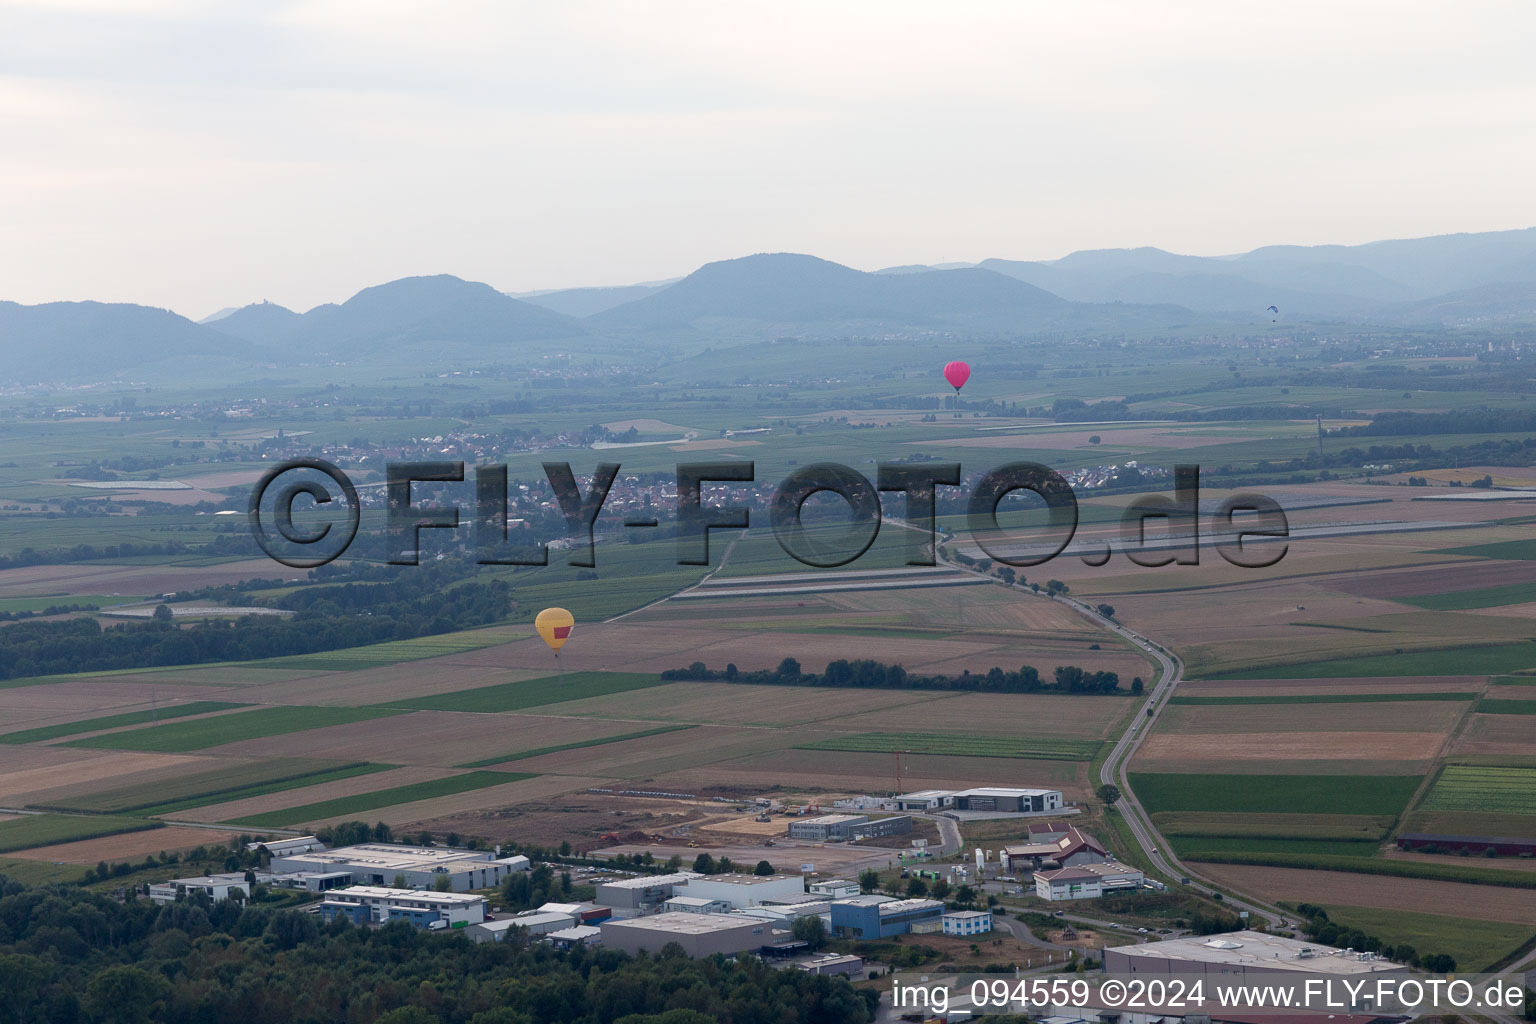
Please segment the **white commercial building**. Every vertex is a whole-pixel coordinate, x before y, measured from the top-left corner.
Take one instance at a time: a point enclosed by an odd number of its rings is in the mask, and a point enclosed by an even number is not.
[[[441,927],[459,928],[479,923],[485,919],[487,906],[485,897],[464,893],[429,891],[371,886],[354,886],[327,893],[320,909],[322,918],[328,921],[337,916],[343,916],[357,923],[379,923],[402,918],[423,927],[442,921]]]
[[[230,898],[231,892],[239,892],[244,898],[249,896],[250,886],[242,872],[209,876],[200,876],[176,879],[150,885],[149,898],[158,903],[173,903],[180,894],[204,893],[216,902]]]
[[[658,875],[642,875],[637,877],[603,882],[596,886],[595,901],[598,905],[609,907],[618,912],[642,911],[658,905],[673,897],[678,889],[692,880],[701,877],[697,872],[681,871],[673,873]],[[695,896],[699,893],[685,893]],[[621,913],[615,916],[627,916]]]
[[[807,893],[829,899],[840,899],[860,895],[861,889],[857,882],[840,878],[816,880],[810,881],[807,886]]]
[[[726,913],[732,909],[729,903],[723,900],[706,898],[694,896],[676,895],[662,904],[662,912],[711,913]]]
[[[992,786],[958,790],[922,790],[899,795],[891,800],[888,806],[892,809],[905,811],[946,810],[1014,814],[1044,813],[1059,811],[1065,806],[1062,792],[1054,789],[1003,787]]]
[[[942,917],[942,933],[946,935],[965,936],[983,934],[993,931],[993,917],[990,911],[972,911],[954,911],[944,913]]]
[[[651,916],[606,921],[600,926],[603,947],[633,954],[644,951],[655,955],[670,943],[678,943],[689,956],[698,957],[719,953],[727,955],[760,948],[777,940],[770,921],[736,914],[706,914],[668,913]]]
[[[758,905],[765,899],[805,894],[805,882],[800,875],[774,875],[764,876],[740,874],[723,874],[694,877],[677,894],[727,902],[733,909],[743,909]]]
[[[272,858],[270,869],[273,873],[322,873],[349,872],[356,885],[393,886],[403,881],[405,887],[416,889],[433,889],[439,877],[447,875],[452,890],[457,892],[494,887],[515,872],[530,870],[530,861],[524,856],[498,857],[494,852],[438,847],[417,847],[380,843],[372,843],[326,850],[318,850]]]
[[[1097,898],[1103,894],[1102,881],[1099,875],[1083,868],[1072,867],[1035,872],[1033,877],[1036,895],[1050,901],[1074,899]]]

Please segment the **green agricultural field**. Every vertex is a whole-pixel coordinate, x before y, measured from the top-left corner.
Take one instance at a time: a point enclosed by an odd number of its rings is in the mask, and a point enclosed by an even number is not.
[[[1354,694],[1209,696],[1173,696],[1168,703],[1177,705],[1196,706],[1360,703],[1392,703],[1426,701],[1439,702],[1473,701],[1479,699],[1476,692],[1441,692],[1439,693],[1383,694],[1376,693]]]
[[[570,673],[441,694],[390,701],[385,707],[399,709],[494,713],[518,710],[550,704],[611,695],[663,684],[659,675],[640,673],[595,672]]]
[[[1445,953],[1455,958],[1459,970],[1468,972],[1485,970],[1511,951],[1536,936],[1536,927],[1503,922],[1495,922],[1395,910],[1336,905],[1325,905],[1330,921],[1345,927],[1375,936],[1390,945],[1410,945],[1422,956],[1435,953]]]
[[[1482,699],[1475,708],[1476,713],[1484,714],[1536,715],[1536,699],[1529,700],[1521,699]]]
[[[164,823],[133,817],[109,816],[80,816],[45,813],[34,815],[26,815],[0,822],[0,853],[161,827]]]
[[[130,596],[81,595],[60,593],[36,597],[0,598],[0,612],[41,612],[50,607],[77,605],[102,607],[132,602],[138,598]]]
[[[394,769],[396,764],[358,763],[283,779],[242,786],[217,793],[205,793],[190,797],[162,802],[134,809],[136,813],[148,816],[164,816],[217,802],[222,803],[361,776]]]
[[[105,749],[136,750],[176,753],[199,750],[230,743],[316,729],[384,717],[403,712],[381,708],[274,706],[220,716],[214,718],[155,726],[72,741],[65,745]]]
[[[328,800],[252,816],[234,824],[258,828],[296,824],[349,814],[357,814],[391,806],[505,784],[535,777],[529,773],[475,771],[466,774]]]
[[[185,717],[250,706],[245,704],[211,701],[200,701],[157,709],[82,720],[0,735],[0,743],[19,744],[38,742],[95,731]]]
[[[144,809],[160,805],[195,800],[189,807],[212,802],[223,794],[251,787],[272,784],[279,789],[292,782],[356,766],[342,761],[305,758],[278,758],[254,762],[230,761],[227,766],[170,779],[107,790],[71,799],[65,804],[58,805],[60,809],[104,813],[141,813]]]
[[[1331,840],[1362,840],[1376,842],[1384,840],[1396,820],[1393,815],[1298,814],[1267,813],[1263,815],[1198,811],[1164,811],[1153,814],[1153,822],[1159,831],[1170,836]]]
[[[266,668],[299,668],[317,671],[350,671],[461,653],[499,644],[525,634],[510,634],[504,629],[475,629],[454,633],[438,634],[372,645],[311,654],[290,656],[249,663]]]
[[[1455,676],[1509,673],[1536,667],[1536,643],[1510,643],[1459,647],[1272,665],[1243,670],[1214,672],[1208,677],[1234,680],[1283,678],[1292,679],[1427,676]]]
[[[56,864],[44,861],[0,857],[0,876],[30,886],[41,886],[55,883],[72,884],[82,881],[88,869],[82,865],[66,864]]]
[[[810,743],[796,744],[795,749],[888,753],[913,753],[970,756],[1080,761],[1091,761],[1101,746],[1100,741],[1067,739],[1051,737],[1019,737],[906,733],[864,733],[837,737]]]
[[[668,725],[589,740],[554,745],[512,752],[502,755],[456,765],[455,767],[469,769],[484,768],[505,763],[573,749],[583,749],[677,731],[696,728],[696,725]]]
[[[1480,811],[1517,814],[1536,814],[1536,769],[1520,767],[1477,766],[1452,764],[1445,767],[1419,808],[1430,811]]]
[[[1426,609],[1446,611],[1468,610],[1522,603],[1536,600],[1536,594],[1530,584],[1509,585],[1435,594],[1391,598],[1395,601]]]
[[[1524,539],[1437,550],[1435,554],[1465,555],[1491,559],[1527,561],[1536,559],[1536,540],[1528,540]]]
[[[1132,773],[1129,780],[1138,798],[1150,813],[1165,811],[1210,811],[1214,812],[1391,815],[1395,817],[1404,809],[1422,780],[1414,776],[1237,775],[1149,773]]]

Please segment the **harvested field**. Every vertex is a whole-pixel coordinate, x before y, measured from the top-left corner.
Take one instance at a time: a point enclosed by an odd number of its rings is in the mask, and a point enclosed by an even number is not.
[[[574,749],[506,763],[506,767],[540,773],[595,774],[633,780],[784,747],[790,739],[775,730],[698,726],[676,734],[665,733],[603,746]]]
[[[548,676],[494,685],[397,700],[391,703],[393,707],[427,710],[492,713],[520,710],[552,704],[592,698],[611,698],[623,693],[660,685],[660,676],[645,673],[578,672],[554,676]]]
[[[695,769],[682,770],[656,779],[657,787],[692,792],[711,786],[737,786],[748,792],[761,792],[768,784],[808,793],[890,791],[894,784],[895,762],[890,754],[831,751],[777,750]],[[1083,799],[1088,795],[1087,764],[1081,762],[1013,760],[1005,761],[1009,770],[1000,774],[998,759],[916,754],[902,757],[902,789],[911,790],[926,788],[963,788],[987,784],[1051,785],[1063,789],[1069,799]]]
[[[1180,683],[1178,694],[1205,697],[1294,696],[1299,697],[1341,695],[1408,695],[1450,692],[1477,692],[1483,684],[1483,676],[1431,676],[1392,678],[1353,678],[1310,680],[1270,679],[1234,680],[1215,679],[1205,680],[1187,680]]]
[[[210,763],[208,759],[193,756],[128,752],[98,753],[46,747],[8,747],[5,752],[25,755],[13,758],[0,756],[0,802],[9,805],[25,805],[29,803],[48,803],[53,795],[73,791],[85,784],[109,784],[136,773],[168,768],[174,771],[191,771]]]
[[[80,563],[40,565],[0,570],[0,597],[17,597],[44,594],[141,595],[200,589],[255,578],[271,578],[275,564],[266,558],[234,561],[213,565],[178,565],[173,562],[157,565],[129,565]]]
[[[281,794],[288,802],[282,809],[259,813],[239,814],[240,821],[256,827],[276,827],[288,823],[354,816],[400,804],[431,802],[437,798],[513,783],[532,777],[502,772],[471,771],[408,782],[388,788],[373,787],[354,787],[352,792],[304,803],[294,803],[305,796],[297,791]],[[385,780],[399,773],[391,772],[378,777]],[[326,787],[313,787],[318,791]]]
[[[510,672],[504,668],[485,666],[466,667],[455,664],[452,655],[397,664],[359,668],[349,671],[317,672],[313,670],[267,670],[275,678],[243,688],[240,693],[241,698],[260,703],[297,703],[352,706],[387,705],[394,701],[505,683],[509,680],[542,676],[545,672]]]
[[[389,716],[395,713],[389,710],[306,706],[270,706],[198,719],[111,733],[70,741],[67,745],[105,749],[186,752],[296,733],[322,733],[326,728]],[[312,751],[324,743],[323,737],[311,736]]]
[[[1455,593],[1497,587],[1536,584],[1536,564],[1523,562],[1497,562],[1478,561],[1460,563],[1431,568],[1408,568],[1385,572],[1366,573],[1333,578],[1326,583],[1329,588],[1361,597],[1391,599]]]
[[[103,786],[99,781],[61,789],[49,793],[48,803],[69,809],[105,813],[136,811],[142,808],[206,795],[210,796],[240,788],[294,778],[340,766],[341,762],[312,759],[274,759],[266,761],[200,758],[192,765],[180,763],[137,772],[114,780],[113,786]]]
[[[189,703],[77,720],[73,722],[36,727],[0,735],[0,743],[31,743],[101,733],[127,727],[174,719],[189,718],[242,709],[250,705],[213,701],[198,701]]]
[[[1208,759],[1162,757],[1155,760],[1143,760],[1138,757],[1133,763],[1136,770],[1170,774],[1184,774],[1199,775],[1219,771],[1235,777],[1250,777],[1256,775],[1335,776],[1359,773],[1374,776],[1410,776],[1421,778],[1433,763],[1426,760],[1321,758],[1302,760],[1285,757],[1283,749],[1277,749],[1269,756],[1255,756],[1245,759],[1233,759],[1219,764]]]
[[[531,803],[542,804],[571,793],[578,793],[590,787],[609,785],[615,780],[593,777],[557,776],[540,776],[524,780],[368,810],[365,816],[371,821],[382,820],[393,827],[419,825],[424,821],[478,811],[487,811],[494,814],[497,809]],[[356,818],[361,812],[350,810],[343,813],[306,823],[316,827]],[[516,776],[501,773],[502,777],[516,780]]]
[[[1130,697],[1084,695],[961,693],[917,705],[876,711],[860,715],[856,724],[860,730],[899,731],[918,729],[932,733],[1008,732],[1010,728],[999,728],[999,723],[1010,723],[1021,732],[1070,738],[1106,739],[1121,726],[1126,716],[1137,712],[1142,702]]]
[[[917,733],[882,732],[845,734],[817,740],[806,739],[796,744],[796,749],[854,751],[898,754],[903,753],[941,754],[1011,758],[1091,761],[1098,751],[1101,742],[1092,740],[1077,740],[1048,736],[1022,736],[940,735]]]
[[[1530,716],[1473,714],[1454,744],[1452,753],[1456,755],[1492,755],[1521,756],[1536,755],[1536,729]]]
[[[520,749],[529,749],[556,741],[567,742],[632,731],[633,723],[593,719],[553,719],[528,715],[476,715],[452,712],[416,711],[376,720],[355,722],[323,729],[233,743],[216,748],[219,755],[255,757],[303,757],[322,751],[327,757],[350,761],[380,761],[391,763],[447,767]],[[607,701],[607,711],[615,711],[612,701]]]
[[[1407,732],[1323,731],[1312,733],[1278,730],[1265,732],[1187,733],[1155,732],[1144,741],[1135,759],[1137,768],[1150,770],[1168,760],[1183,762],[1207,761],[1207,770],[1219,771],[1221,762],[1291,758],[1299,760],[1404,760],[1426,762],[1436,757],[1446,740],[1444,732]]]
[[[13,852],[7,856],[40,861],[56,861],[93,866],[100,861],[117,862],[135,862],[162,852],[181,852],[198,846],[226,844],[238,834],[227,830],[173,827],[165,827],[146,831],[131,832]]]
[[[627,693],[620,703],[606,697],[541,706],[536,713],[563,716],[612,715],[621,712],[628,719],[693,722],[729,725],[789,726],[859,715],[878,709],[923,704],[953,697],[945,691],[892,690],[778,686],[715,682],[676,682]]]
[[[1219,883],[1258,895],[1262,899],[1362,906],[1525,924],[1536,921],[1536,890],[1351,873],[1248,865],[1200,864],[1201,873]]]
[[[1211,734],[1228,734],[1238,732],[1276,734],[1276,743],[1287,744],[1292,734],[1337,733],[1355,735],[1361,733],[1447,734],[1466,713],[1469,701],[1402,701],[1335,704],[1175,705],[1162,713],[1159,732],[1204,740]],[[1383,756],[1363,753],[1359,756]]]
[[[426,767],[401,767],[392,770],[351,778],[307,786],[300,781],[294,787],[258,796],[214,803],[177,812],[177,819],[208,822],[246,822],[275,811],[446,778],[455,773],[441,769]],[[280,822],[267,822],[274,826]]]
[[[1508,869],[1514,871],[1536,872],[1536,858],[1503,857],[1489,858],[1481,856],[1470,857],[1448,854],[1429,854],[1402,850],[1393,845],[1388,847],[1383,855],[1386,859],[1413,862],[1466,866],[1474,862],[1478,868]]]

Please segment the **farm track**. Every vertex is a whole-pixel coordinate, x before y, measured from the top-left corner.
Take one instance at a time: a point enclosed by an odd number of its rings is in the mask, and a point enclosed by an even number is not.
[[[1178,657],[1160,645],[1097,612],[1094,608],[1073,598],[1045,596],[1045,600],[1057,601],[1069,607],[1096,625],[1116,634],[1153,658],[1160,667],[1160,674],[1147,699],[1147,707],[1152,713],[1134,716],[1100,768],[1100,781],[1119,788],[1121,796],[1116,805],[1148,860],[1171,879],[1191,878],[1190,888],[1211,897],[1217,891],[1211,884],[1172,854],[1167,840],[1157,830],[1129,784],[1127,766],[1183,677],[1184,665]],[[1272,926],[1289,928],[1295,925],[1279,909],[1250,896],[1222,895],[1224,903],[1263,918]],[[991,576],[958,564],[937,553],[938,562],[1006,586]]]

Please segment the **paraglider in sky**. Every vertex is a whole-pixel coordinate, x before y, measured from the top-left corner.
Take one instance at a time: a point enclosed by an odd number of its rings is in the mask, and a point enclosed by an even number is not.
[[[535,627],[541,637],[557,656],[559,651],[566,643],[574,626],[574,618],[570,612],[561,607],[551,607],[543,610],[536,616]]]
[[[1274,315],[1271,322],[1277,322],[1277,320],[1279,309],[1274,305],[1267,306],[1267,311]]]
[[[945,378],[958,394],[970,376],[971,370],[967,363],[960,361],[952,361],[945,365],[943,372]]]

